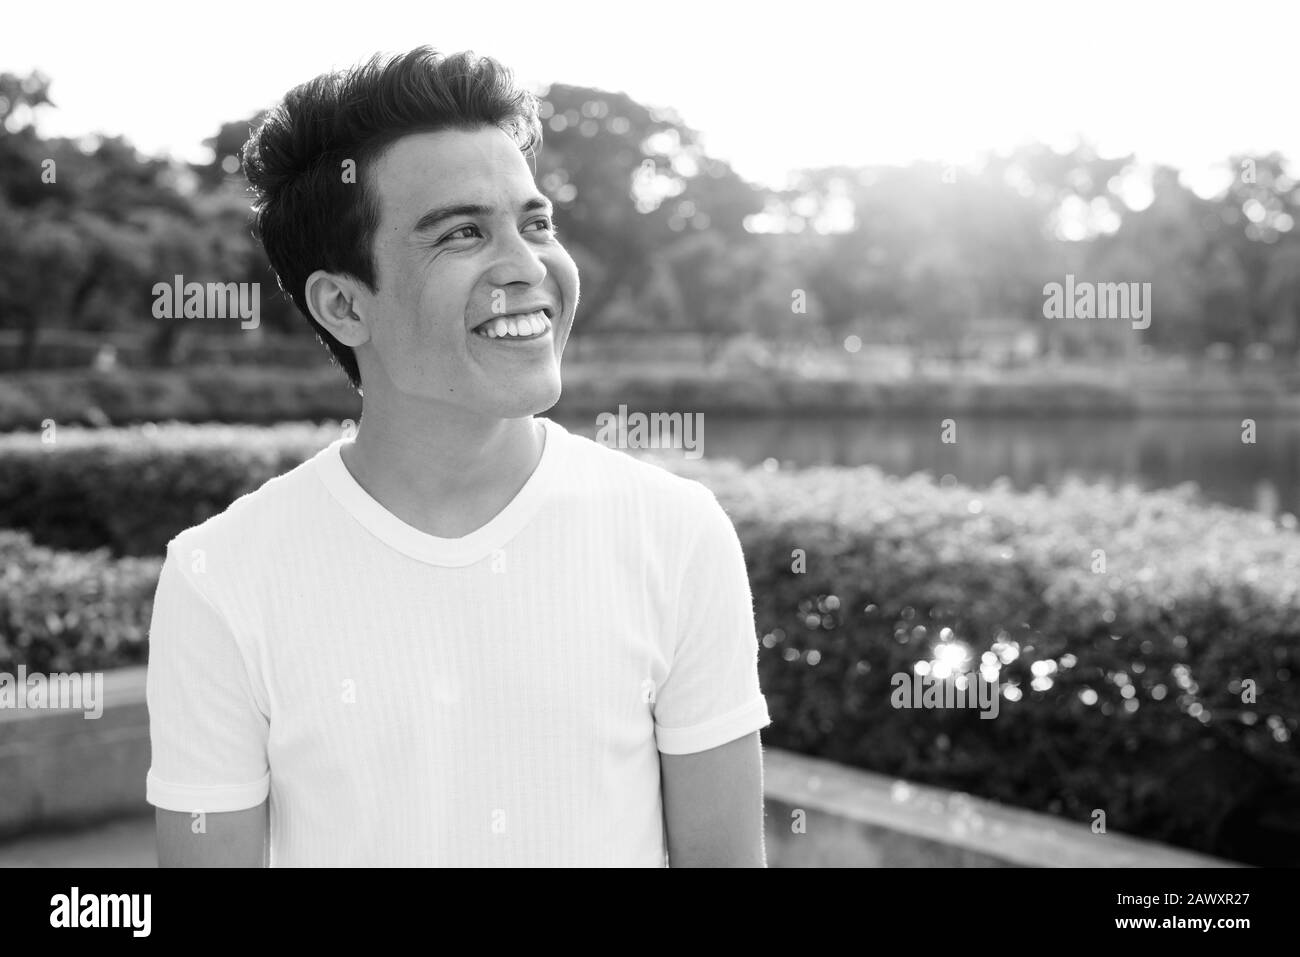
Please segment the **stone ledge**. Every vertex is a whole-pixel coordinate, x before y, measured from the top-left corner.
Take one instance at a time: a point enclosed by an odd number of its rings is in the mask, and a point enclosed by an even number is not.
[[[1239,867],[1244,865],[1117,833],[1094,834],[1089,826],[940,788],[928,787],[788,751],[766,748],[764,766],[769,866],[796,867],[865,866],[1000,867]],[[805,833],[792,831],[795,810],[806,812]]]
[[[150,761],[144,666],[105,671],[103,689],[103,713],[99,719],[86,719],[80,711],[0,710],[0,838],[25,833],[35,828],[81,824],[146,810],[144,780]]]

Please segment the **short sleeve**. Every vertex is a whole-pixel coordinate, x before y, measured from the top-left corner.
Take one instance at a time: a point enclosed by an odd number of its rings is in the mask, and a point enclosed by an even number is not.
[[[245,658],[226,619],[189,578],[173,542],[165,559],[156,591],[150,630],[146,686],[152,758],[146,781],[146,801],[160,809],[189,812],[225,812],[257,807],[269,794],[270,778],[266,747],[270,721],[255,702]]]
[[[760,690],[757,666],[758,647],[751,590],[741,544],[729,517],[708,488],[700,487],[707,497],[683,562],[675,617],[677,633],[673,658],[667,675],[656,693],[654,708],[655,729],[658,751],[668,754],[689,754],[717,747],[771,724],[765,700]]]

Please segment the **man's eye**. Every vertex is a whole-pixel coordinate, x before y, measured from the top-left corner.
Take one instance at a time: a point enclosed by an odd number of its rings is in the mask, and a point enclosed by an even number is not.
[[[474,238],[471,236],[461,236],[457,234],[463,233],[467,230],[471,230],[478,234],[478,227],[472,224],[468,224],[454,230],[443,237],[444,240],[458,238]]]
[[[540,225],[543,230],[555,233],[558,231],[556,226],[552,220],[548,217],[544,217],[533,221],[527,225],[534,226]]]

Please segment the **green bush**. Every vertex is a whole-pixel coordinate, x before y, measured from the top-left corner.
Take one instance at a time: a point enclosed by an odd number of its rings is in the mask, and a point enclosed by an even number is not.
[[[152,602],[161,566],[161,558],[111,559],[104,550],[87,553],[61,552],[34,545],[28,534],[0,529],[0,672],[14,673],[20,664],[37,673],[92,671],[145,663]]]
[[[173,535],[223,510],[235,499],[305,460],[341,434],[340,427],[293,423],[264,428],[250,425],[196,426],[173,424],[115,429],[57,428],[49,444],[37,433],[0,434],[0,528],[27,529],[38,543],[62,549],[85,550],[107,547],[113,555],[160,556]]]
[[[707,482],[730,511],[745,545],[763,648],[761,671],[775,722],[764,739],[772,745],[1052,813],[1089,825],[1102,809],[1109,828],[1253,863],[1300,865],[1300,759],[1294,741],[1300,722],[1300,535],[1260,515],[1195,502],[1189,490],[1152,493],[1071,483],[1056,493],[943,487],[925,475],[892,479],[873,469],[817,469],[775,474],[687,462],[677,469]],[[997,680],[1020,700],[1002,700],[998,718],[984,721],[974,710],[895,710],[890,679],[954,641],[969,646],[972,665],[999,651]],[[1246,680],[1254,682],[1253,704],[1242,699]],[[791,571],[801,548],[807,572]]]
[[[1057,492],[1016,492],[1001,484],[979,492],[919,476],[894,480],[871,468],[768,472],[728,462],[656,459],[710,486],[731,515],[745,547],[761,643],[760,670],[774,720],[766,743],[925,783],[957,789],[1089,824],[1104,810],[1108,828],[1253,863],[1300,864],[1300,767],[1294,740],[1300,714],[1300,534],[1260,515],[1197,502],[1188,490],[1156,492],[1070,483]],[[285,425],[271,429],[172,426],[151,430],[60,431],[52,448],[33,436],[0,437],[0,524],[24,524],[37,535],[157,557],[170,537],[304,459],[339,434],[336,426]],[[996,720],[982,720],[975,710],[901,710],[891,706],[891,676],[961,645],[974,665],[994,654],[1003,696]],[[23,613],[28,648],[50,643],[44,615]],[[102,558],[85,572],[119,567]]]

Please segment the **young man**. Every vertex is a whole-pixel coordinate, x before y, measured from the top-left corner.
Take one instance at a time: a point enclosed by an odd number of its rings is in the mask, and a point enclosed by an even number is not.
[[[579,298],[578,276],[525,160],[541,140],[535,102],[491,59],[420,49],[309,82],[289,93],[245,146],[245,168],[257,195],[257,229],[282,285],[364,397],[360,430],[170,541],[155,599],[147,688],[153,752],[146,794],[157,810],[160,864],[167,865],[763,866],[760,729],[770,723],[757,675],[752,599],[738,535],[708,488],[571,433],[542,416],[561,395],[560,363]]]

